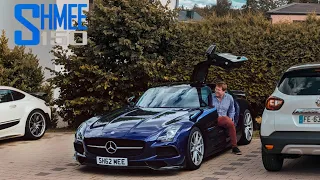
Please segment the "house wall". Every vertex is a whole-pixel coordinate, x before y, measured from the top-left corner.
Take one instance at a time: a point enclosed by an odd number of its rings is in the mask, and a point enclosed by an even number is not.
[[[305,21],[307,17],[307,15],[271,15],[272,23],[274,24],[276,23],[287,22],[291,23],[295,21]],[[319,15],[318,17],[320,17]]]

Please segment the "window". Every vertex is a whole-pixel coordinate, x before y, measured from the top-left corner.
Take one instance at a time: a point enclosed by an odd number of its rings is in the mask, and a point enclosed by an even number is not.
[[[301,70],[289,72],[284,74],[284,75],[280,81],[278,87],[281,92],[288,95],[320,95],[320,72],[316,69],[310,69],[306,70]]]
[[[13,101],[12,95],[11,94],[9,90],[0,90],[0,103],[3,103]]]
[[[25,95],[19,92],[15,91],[13,91],[11,90],[12,95],[14,100],[20,100],[24,98],[25,96]]]
[[[206,106],[210,104],[211,102],[212,92],[210,88],[208,87],[205,87],[201,88],[201,90],[202,103],[205,103],[201,105],[203,106]]]

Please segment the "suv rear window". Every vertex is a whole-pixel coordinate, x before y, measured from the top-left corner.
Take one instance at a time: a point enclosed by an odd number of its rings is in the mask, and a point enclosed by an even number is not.
[[[320,73],[319,69],[307,69],[303,70],[297,70],[285,73],[282,77],[278,85],[278,87],[279,91],[285,94],[290,95],[320,95]]]

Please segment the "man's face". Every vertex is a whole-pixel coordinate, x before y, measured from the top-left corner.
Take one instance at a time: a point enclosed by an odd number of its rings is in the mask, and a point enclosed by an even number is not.
[[[220,98],[224,96],[225,92],[225,91],[222,90],[222,87],[220,87],[216,86],[215,89],[216,96]]]

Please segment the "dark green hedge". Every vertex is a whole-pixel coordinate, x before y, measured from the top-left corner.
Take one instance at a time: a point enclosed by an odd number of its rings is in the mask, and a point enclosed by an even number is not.
[[[222,69],[215,67],[210,68],[208,82],[214,82],[221,78],[229,84],[230,89],[234,89],[245,90],[251,103],[255,109],[256,115],[261,115],[264,108],[265,101],[274,90],[277,82],[286,69],[295,64],[319,61],[320,49],[320,21],[316,21],[311,15],[305,23],[296,23],[292,24],[286,23],[272,25],[262,14],[247,14],[241,16],[233,17],[229,16],[220,18],[214,17],[198,23],[186,23],[182,24],[184,31],[181,41],[181,46],[179,55],[176,59],[182,65],[175,72],[180,76],[181,73],[187,76],[191,74],[193,65],[205,59],[204,53],[210,44],[217,43],[219,52],[226,52],[246,56],[249,60],[243,67],[227,72]]]

